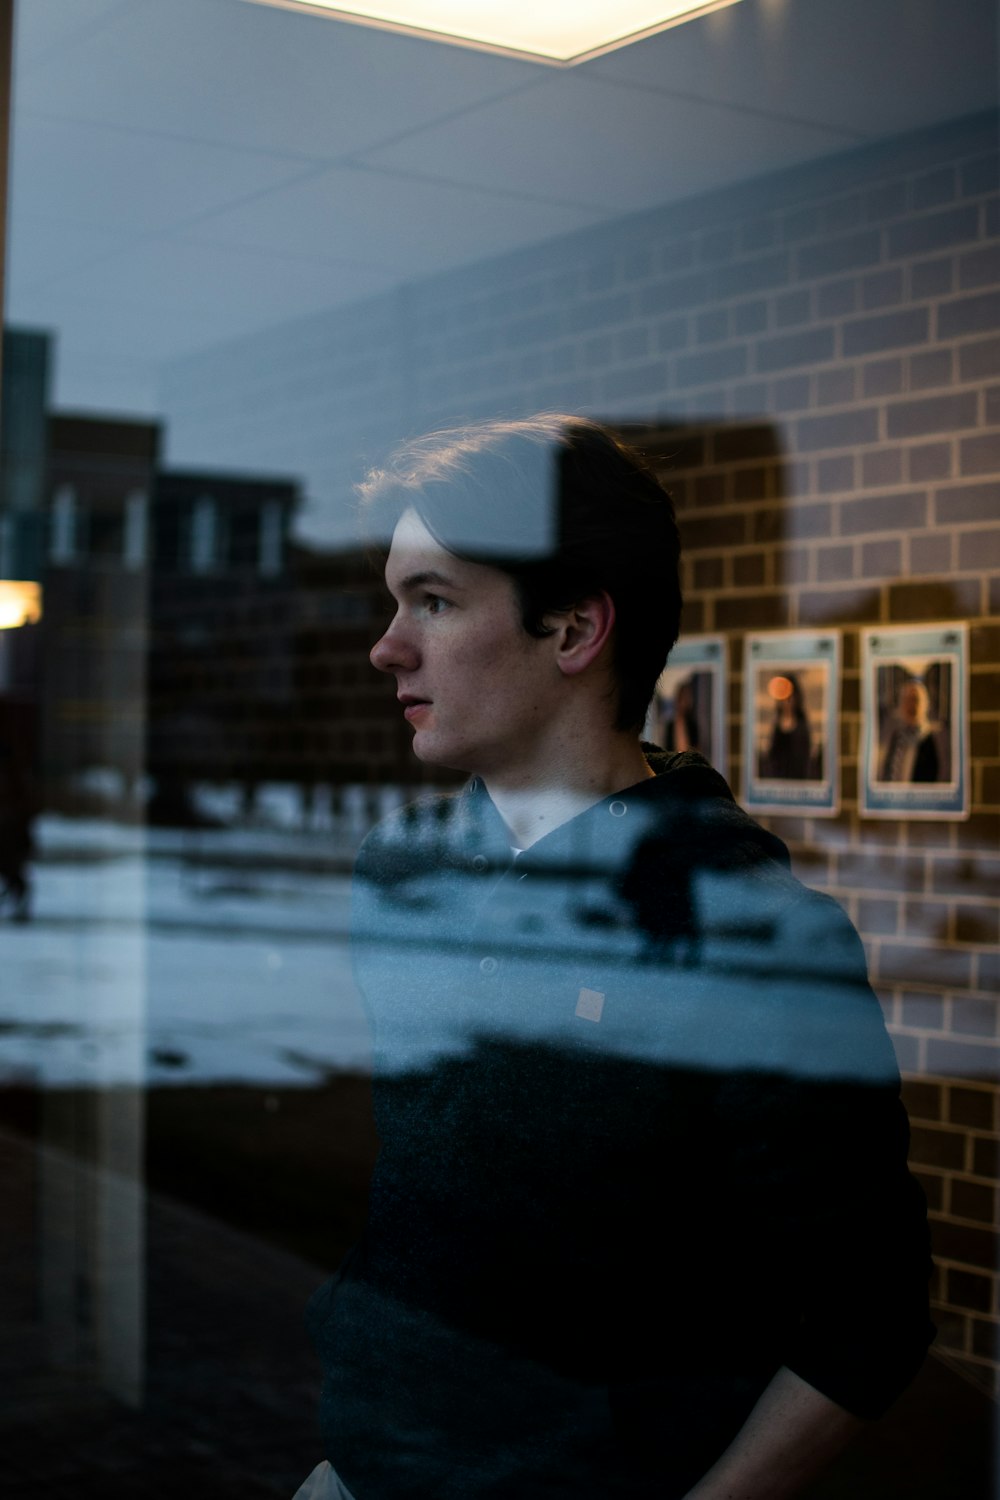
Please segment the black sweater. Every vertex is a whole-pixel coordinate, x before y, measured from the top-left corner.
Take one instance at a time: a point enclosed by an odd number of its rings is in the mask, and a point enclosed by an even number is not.
[[[657,776],[591,808],[513,859],[504,827],[483,786],[405,810],[372,832],[356,864],[355,965],[375,1028],[378,1156],[364,1241],[311,1305],[311,1326],[324,1363],[323,1425],[329,1459],[358,1499],[682,1495],[727,1445],[781,1364],[860,1416],[877,1416],[915,1373],[931,1335],[925,1298],[929,1259],[922,1195],[905,1169],[907,1132],[893,1056],[855,932],[835,902],[806,890],[790,873],[785,846],[746,817],[700,755],[649,755]]]

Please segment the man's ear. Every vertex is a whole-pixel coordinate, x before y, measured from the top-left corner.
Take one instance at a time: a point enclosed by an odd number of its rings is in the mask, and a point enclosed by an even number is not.
[[[597,659],[608,643],[614,628],[616,615],[614,602],[606,591],[584,597],[568,610],[561,612],[553,618],[557,640],[557,666],[563,674],[568,676],[580,674]]]

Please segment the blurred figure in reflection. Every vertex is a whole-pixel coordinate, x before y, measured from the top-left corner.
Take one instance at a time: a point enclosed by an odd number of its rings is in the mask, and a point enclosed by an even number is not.
[[[774,720],[769,744],[761,759],[759,774],[764,779],[809,779],[813,774],[811,732],[800,683],[794,673],[789,672],[772,679],[769,689],[775,700]]]
[[[8,910],[15,921],[24,922],[30,918],[30,891],[27,868],[32,846],[32,810],[30,793],[26,777],[9,743],[0,740],[0,883],[0,904]]]
[[[693,750],[699,748],[699,728],[695,710],[693,683],[687,678],[682,680],[677,684],[673,704],[673,712],[667,723],[665,730],[665,749],[678,751]]]
[[[929,716],[929,697],[926,687],[919,679],[911,678],[902,685],[881,762],[881,780],[889,782],[932,783],[939,779],[940,766],[936,738],[936,726]]]
[[[471,775],[461,793],[402,809],[370,833],[356,865],[352,939],[356,971],[373,1020],[378,1154],[364,1237],[310,1304],[309,1323],[325,1369],[321,1412],[327,1457],[302,1488],[299,1500],[559,1500],[702,1500],[794,1496],[867,1418],[879,1415],[911,1378],[926,1351],[928,1252],[923,1198],[905,1169],[907,1134],[892,1052],[855,933],[840,908],[795,881],[783,845],[738,809],[726,784],[696,751],[664,752],[638,739],[654,688],[679,628],[678,536],[670,499],[639,457],[590,421],[552,417],[482,426],[418,442],[363,486],[368,526],[391,540],[384,571],[395,612],[370,659],[393,678],[418,759]]]

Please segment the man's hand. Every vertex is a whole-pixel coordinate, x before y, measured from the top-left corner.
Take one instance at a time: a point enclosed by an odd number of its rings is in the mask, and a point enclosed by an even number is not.
[[[818,1476],[865,1424],[788,1369],[782,1367],[768,1386],[732,1443],[715,1464],[689,1492],[685,1500],[793,1500],[811,1480]]]

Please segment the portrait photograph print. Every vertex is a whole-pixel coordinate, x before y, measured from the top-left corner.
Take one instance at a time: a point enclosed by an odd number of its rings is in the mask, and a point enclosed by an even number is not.
[[[748,635],[744,660],[743,799],[747,809],[774,812],[807,812],[816,816],[832,816],[838,811],[838,707],[840,651],[840,632],[790,631]]]
[[[968,816],[967,720],[967,626],[960,624],[867,629],[862,636],[862,688],[861,810],[863,815],[957,820]]]
[[[725,686],[726,644],[722,636],[691,636],[681,638],[671,652],[668,664],[659,678],[644,732],[644,737],[668,751],[699,750],[720,774],[726,775]]]

